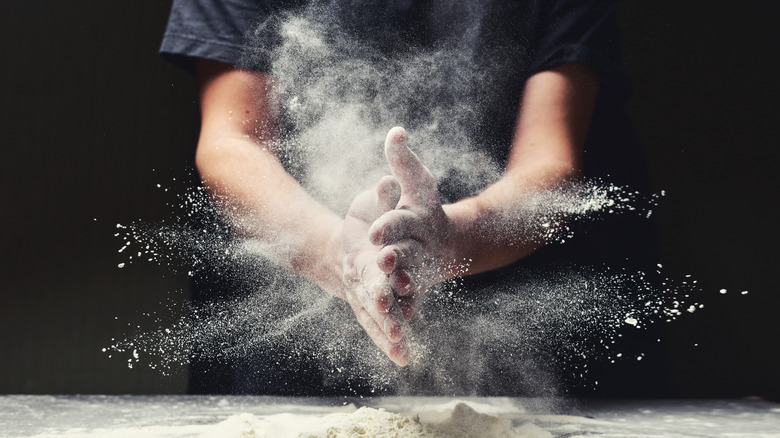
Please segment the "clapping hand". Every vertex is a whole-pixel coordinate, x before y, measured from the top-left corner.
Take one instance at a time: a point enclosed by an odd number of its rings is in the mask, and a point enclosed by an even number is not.
[[[387,210],[375,220],[368,231],[370,243],[382,247],[375,261],[381,271],[388,275],[389,283],[407,321],[413,316],[426,290],[432,285],[446,278],[454,268],[453,257],[449,249],[451,245],[452,225],[442,206],[434,177],[407,145],[408,136],[403,128],[395,127],[388,133],[385,144],[385,154],[392,173],[400,188],[400,196],[395,208]]]
[[[382,248],[373,244],[368,237],[369,227],[377,218],[397,205],[401,194],[399,185],[395,178],[388,176],[382,179],[374,190],[364,191],[353,201],[345,218],[342,233],[343,259],[343,280],[346,292],[342,297],[351,307],[359,322],[376,345],[392,360],[403,367],[409,360],[408,348],[404,336],[406,322],[398,302],[395,298],[387,274],[381,270],[376,261]]]
[[[350,304],[358,320],[378,347],[399,365],[406,365],[410,357],[405,337],[406,322],[413,317],[426,290],[432,285],[452,275],[454,258],[449,250],[452,225],[441,205],[434,177],[407,145],[407,133],[401,128],[394,128],[388,133],[385,144],[385,154],[393,176],[383,176],[375,190],[364,191],[352,203],[345,219],[342,236],[344,249],[343,278],[347,291],[343,298]]]

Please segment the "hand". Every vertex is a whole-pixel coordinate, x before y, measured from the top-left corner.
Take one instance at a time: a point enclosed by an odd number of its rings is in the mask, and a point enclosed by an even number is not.
[[[392,360],[399,365],[405,366],[410,359],[404,335],[406,323],[400,307],[394,296],[387,274],[380,269],[376,261],[381,248],[369,242],[368,233],[370,224],[384,213],[392,209],[398,204],[401,190],[395,178],[387,176],[381,179],[376,190],[363,192],[353,201],[345,218],[342,229],[343,273],[342,279],[345,285],[345,293],[340,297],[349,303],[359,322],[376,345]]]
[[[452,272],[457,270],[450,247],[452,231],[452,224],[443,210],[433,175],[407,146],[407,135],[403,128],[396,127],[389,131],[385,144],[385,154],[391,170],[400,185],[401,195],[395,208],[386,212],[376,219],[368,232],[371,243],[383,247],[377,256],[376,263],[382,272],[389,275],[389,283],[400,304],[403,314],[407,320],[413,316],[427,288],[436,283],[452,276]]]

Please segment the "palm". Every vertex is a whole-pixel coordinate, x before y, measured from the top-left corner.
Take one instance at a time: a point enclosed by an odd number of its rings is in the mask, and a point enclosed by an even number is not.
[[[343,278],[346,289],[343,298],[351,307],[360,323],[377,346],[399,365],[408,364],[408,352],[403,334],[405,321],[400,308],[394,297],[393,292],[386,275],[379,267],[376,261],[381,247],[372,244],[368,237],[368,231],[371,223],[383,213],[397,204],[399,193],[395,180],[389,177],[382,180],[375,191],[367,191],[358,196],[353,202],[345,218],[342,231],[343,263]]]

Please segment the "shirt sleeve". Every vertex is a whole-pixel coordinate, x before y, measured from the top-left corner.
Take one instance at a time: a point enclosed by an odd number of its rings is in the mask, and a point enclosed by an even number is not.
[[[617,16],[617,2],[608,0],[563,0],[550,3],[538,32],[534,54],[529,70],[530,74],[550,69],[565,63],[583,63],[594,69],[603,82],[622,79],[622,54]]]
[[[271,1],[236,0],[174,0],[160,49],[161,56],[189,72],[194,73],[196,57],[236,65],[240,64],[245,35],[265,17],[275,2]]]

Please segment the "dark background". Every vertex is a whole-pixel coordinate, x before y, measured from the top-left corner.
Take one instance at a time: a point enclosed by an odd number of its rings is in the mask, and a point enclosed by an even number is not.
[[[9,0],[0,7],[0,132],[2,180],[0,287],[0,393],[180,393],[186,391],[186,371],[167,376],[141,365],[129,370],[124,359],[108,359],[101,349],[149,318],[142,314],[155,312],[162,325],[173,316],[162,303],[184,301],[189,293],[189,279],[152,263],[136,263],[121,270],[116,267],[127,258],[116,251],[123,245],[114,235],[117,223],[166,220],[172,213],[167,203],[196,179],[191,173],[197,130],[197,108],[194,79],[161,60],[156,53],[170,5],[169,1],[126,2],[98,0],[64,2]],[[775,317],[780,301],[776,288],[778,233],[778,114],[780,68],[776,62],[780,3],[767,1],[722,5],[666,1],[626,2],[621,13],[627,68],[635,84],[630,108],[658,189],[667,193],[656,213],[660,219],[662,262],[669,276],[693,275],[703,288],[699,300],[706,308],[666,326],[664,342],[671,354],[633,365],[633,379],[641,379],[642,372],[661,365],[673,371],[660,395],[670,397],[762,397],[780,401],[780,375],[776,359],[780,333]],[[637,397],[650,395],[639,390],[632,394],[632,381],[619,381],[608,372],[598,378]]]

